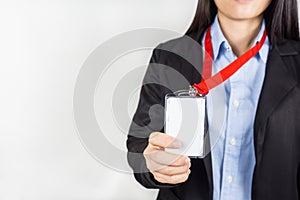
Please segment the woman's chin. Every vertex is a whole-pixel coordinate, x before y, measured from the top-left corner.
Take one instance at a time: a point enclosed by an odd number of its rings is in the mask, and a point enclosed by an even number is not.
[[[260,16],[260,14],[258,13],[254,13],[253,11],[247,12],[247,10],[237,9],[236,10],[229,13],[223,13],[223,15],[227,16],[229,18],[236,20],[248,20],[256,18]]]

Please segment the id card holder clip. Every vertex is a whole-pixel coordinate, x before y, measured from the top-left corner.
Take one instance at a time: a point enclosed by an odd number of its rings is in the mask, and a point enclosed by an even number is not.
[[[206,102],[206,97],[199,94],[195,88],[191,87],[189,90],[182,90],[165,96],[165,130],[164,130],[166,134],[176,138],[182,142],[182,145],[180,149],[176,149],[166,148],[165,151],[177,154],[185,155],[194,158],[203,158],[206,154],[205,149],[205,138],[207,130],[206,109],[205,110]]]

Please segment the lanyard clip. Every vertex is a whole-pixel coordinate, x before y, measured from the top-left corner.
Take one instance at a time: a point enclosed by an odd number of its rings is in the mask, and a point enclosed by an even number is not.
[[[194,87],[190,85],[189,88],[189,95],[194,97],[200,95],[198,92],[198,90]]]
[[[207,96],[205,94],[201,94],[195,86],[190,85],[189,88],[189,95],[193,97],[199,96],[198,97],[200,96],[201,97]]]

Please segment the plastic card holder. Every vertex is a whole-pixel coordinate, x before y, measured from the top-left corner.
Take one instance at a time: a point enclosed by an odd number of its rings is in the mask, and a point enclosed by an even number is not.
[[[177,154],[185,155],[190,157],[197,158],[203,158],[205,154],[205,147],[204,143],[205,139],[206,119],[206,108],[205,110],[206,102],[205,104],[206,98],[202,96],[191,95],[188,91],[180,91],[176,93],[165,95],[165,133],[180,140],[182,143],[181,149],[176,149],[166,148],[165,151]]]

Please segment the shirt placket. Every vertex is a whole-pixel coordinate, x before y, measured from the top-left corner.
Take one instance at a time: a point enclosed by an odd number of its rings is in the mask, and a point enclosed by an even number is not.
[[[222,168],[222,175],[223,173],[221,184],[221,194],[222,200],[230,200],[235,199],[236,178],[235,175],[238,170],[239,159],[240,153],[240,142],[241,140],[240,135],[232,119],[239,119],[238,111],[240,104],[240,99],[238,91],[237,93],[238,87],[238,81],[233,75],[225,84],[226,89],[228,92],[227,97],[228,115],[228,119],[227,128],[225,134],[224,158]],[[228,61],[228,63],[232,62],[236,58],[231,51],[230,47],[225,47],[226,53],[225,51],[225,56]]]

